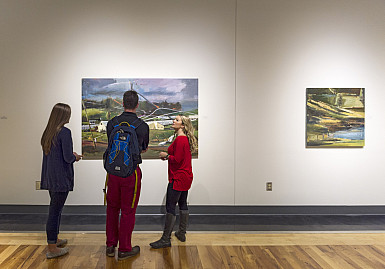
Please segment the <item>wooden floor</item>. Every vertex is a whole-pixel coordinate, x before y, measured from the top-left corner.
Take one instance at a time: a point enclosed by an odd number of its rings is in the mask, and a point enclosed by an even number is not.
[[[141,246],[141,253],[136,257],[127,260],[121,261],[105,256],[105,234],[62,233],[60,237],[69,239],[70,254],[60,258],[51,260],[45,259],[46,247],[46,238],[44,233],[0,233],[0,269],[25,268],[58,268],[62,269],[69,268],[178,268],[208,268],[212,269],[231,268],[262,268],[266,269],[275,268],[344,268],[385,268],[385,233],[340,233],[252,234],[222,234],[188,233],[186,243],[178,242],[173,236],[171,248],[156,250],[150,249],[148,243],[158,239],[161,234],[149,233],[133,233],[133,243]]]

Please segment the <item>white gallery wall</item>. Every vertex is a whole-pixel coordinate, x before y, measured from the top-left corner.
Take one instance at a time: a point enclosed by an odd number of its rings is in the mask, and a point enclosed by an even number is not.
[[[58,102],[70,103],[73,113],[69,127],[72,131],[75,151],[81,152],[81,78],[199,78],[199,158],[193,161],[194,182],[188,198],[191,205],[367,205],[384,204],[385,172],[383,168],[385,147],[384,107],[382,103],[385,96],[385,2],[381,0],[292,0],[196,0],[86,1],[0,0],[0,182],[0,204],[48,204],[48,192],[35,190],[35,181],[39,180],[42,154],[39,142],[53,105]],[[357,149],[305,149],[305,92],[307,87],[364,87],[366,91],[365,147]],[[84,161],[75,164],[75,190],[70,194],[67,204],[80,205],[99,205],[103,203],[104,172],[101,161]],[[144,173],[140,205],[158,205],[163,203],[167,182],[167,164],[159,160],[145,160],[141,167]],[[273,181],[273,192],[265,192],[266,181]]]
[[[332,0],[322,1],[296,0],[292,1],[278,0],[242,0],[238,2],[237,27],[236,108],[236,185],[235,205],[370,205],[385,204],[384,190],[385,186],[385,104],[385,0]],[[305,148],[306,118],[306,88],[365,88],[365,148],[325,149]],[[273,192],[265,192],[266,181],[273,182]]]
[[[53,105],[58,102],[69,103],[72,108],[72,118],[68,126],[72,131],[75,151],[81,152],[81,78],[199,78],[199,159],[193,162],[195,178],[193,189],[190,196],[190,204],[234,204],[234,130],[224,133],[218,133],[222,126],[235,126],[235,76],[235,2],[231,0],[205,1],[148,0],[132,1],[88,1],[0,0],[0,75],[1,87],[0,110],[1,125],[0,140],[1,145],[0,204],[48,204],[48,192],[35,190],[35,181],[40,179],[42,153],[39,143]],[[105,177],[102,161],[84,161],[75,164],[75,189],[69,196],[67,204],[103,204],[103,192]],[[140,199],[141,205],[158,205],[163,202],[167,184],[167,163],[160,160],[145,160],[141,167],[143,171],[142,192]]]

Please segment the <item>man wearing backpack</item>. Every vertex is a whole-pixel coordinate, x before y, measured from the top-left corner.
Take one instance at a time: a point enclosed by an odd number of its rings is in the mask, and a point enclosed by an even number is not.
[[[125,154],[124,160],[132,161],[135,167],[133,173],[125,177],[117,176],[116,173],[107,175],[107,207],[106,230],[106,255],[112,258],[115,254],[115,249],[119,241],[118,260],[122,260],[137,255],[140,251],[139,245],[132,247],[131,242],[131,238],[135,223],[135,215],[140,195],[142,174],[138,164],[142,162],[140,154],[147,151],[149,140],[149,126],[137,117],[136,113],[139,103],[138,93],[132,90],[124,92],[123,101],[124,112],[110,120],[107,125],[107,133],[109,146],[106,152],[110,149],[116,154],[116,147],[117,143],[115,139],[124,132],[115,130],[121,126],[132,126],[135,130],[136,135],[131,135],[131,139],[137,139],[138,151],[137,157],[131,159]],[[110,155],[110,163],[120,156]],[[127,136],[120,139],[126,140]],[[109,161],[107,156],[105,162]],[[121,152],[123,149],[118,147]],[[120,170],[119,166],[115,169]]]

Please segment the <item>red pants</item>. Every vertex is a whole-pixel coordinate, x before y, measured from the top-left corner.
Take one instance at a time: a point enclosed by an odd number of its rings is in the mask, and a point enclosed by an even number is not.
[[[122,178],[114,175],[109,175],[107,192],[107,208],[106,231],[107,238],[106,243],[107,246],[117,246],[119,241],[119,251],[127,252],[132,250],[131,239],[132,234],[135,224],[135,214],[139,199],[141,187],[141,181],[142,175],[139,166],[134,174],[126,178]],[[119,213],[121,213],[120,222],[119,221]]]

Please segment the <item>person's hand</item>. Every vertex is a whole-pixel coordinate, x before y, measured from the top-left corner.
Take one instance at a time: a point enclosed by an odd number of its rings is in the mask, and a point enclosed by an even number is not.
[[[75,152],[72,153],[75,155],[76,159],[75,161],[78,162],[83,156],[84,155],[80,155]]]
[[[159,155],[160,159],[165,160],[167,160],[168,154],[165,152],[160,152]]]

